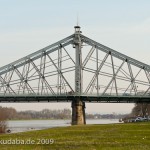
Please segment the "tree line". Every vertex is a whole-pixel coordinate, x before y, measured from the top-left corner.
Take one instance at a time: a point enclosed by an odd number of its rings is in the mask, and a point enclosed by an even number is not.
[[[56,110],[44,109],[40,111],[26,110],[28,111],[15,111],[17,110],[13,108],[3,107],[5,108],[1,107],[0,106],[0,110],[3,110],[3,114],[5,114],[5,118],[7,118],[7,120],[23,120],[38,119],[70,119],[71,115],[71,111],[70,109],[66,109],[60,110],[61,109]]]
[[[131,113],[122,118],[122,119],[124,122],[128,122],[129,120],[133,118],[133,119],[137,117],[149,118],[150,116],[150,104],[148,103],[135,103],[135,105],[132,110]]]
[[[150,116],[150,104],[148,103],[136,103],[133,109],[132,108],[131,116],[134,116],[132,117],[137,116],[146,117]]]
[[[40,111],[29,110],[23,111],[17,111],[16,109],[9,107],[0,107],[0,110],[4,112],[2,113],[0,113],[0,117],[3,113],[4,116],[2,117],[5,118],[8,120],[24,120],[41,119],[71,119],[71,116],[72,114],[70,109],[60,109],[54,110],[48,109],[44,109]],[[118,119],[127,115],[128,114],[114,114],[116,113],[108,114],[101,114],[97,113],[93,114],[91,113],[86,113],[86,118],[89,119]]]

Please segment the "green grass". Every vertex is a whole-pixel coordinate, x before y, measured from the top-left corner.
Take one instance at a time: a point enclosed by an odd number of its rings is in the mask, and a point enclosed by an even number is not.
[[[75,126],[67,127],[55,128],[37,131],[32,131],[23,133],[11,134],[5,134],[0,135],[0,140],[18,139],[23,140],[25,141],[30,139],[33,140],[37,141],[39,139],[54,139],[54,144],[42,144],[26,145],[20,144],[22,145],[6,145],[0,144],[0,150],[150,150],[150,124],[149,122],[145,122],[143,123],[139,123],[119,124],[97,125]]]

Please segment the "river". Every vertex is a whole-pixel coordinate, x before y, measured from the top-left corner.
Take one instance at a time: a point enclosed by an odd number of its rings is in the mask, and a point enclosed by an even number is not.
[[[59,127],[69,126],[71,125],[70,122],[72,121],[68,120],[20,120],[18,121],[8,121],[7,124],[9,130],[10,128],[11,133],[23,132],[28,131],[35,130],[39,130],[48,128]],[[87,119],[86,122],[88,124],[104,124],[119,123],[118,119],[90,119],[92,120]]]

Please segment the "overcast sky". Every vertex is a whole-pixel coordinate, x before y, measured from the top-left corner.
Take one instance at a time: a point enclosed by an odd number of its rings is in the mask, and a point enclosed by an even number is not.
[[[77,16],[78,14],[79,22],[83,34],[96,41],[112,48],[131,57],[148,64],[150,59],[150,0],[78,0],[5,0],[0,0],[0,66],[5,65],[40,49],[74,33],[74,27],[77,22]],[[87,104],[86,112],[110,113],[114,112],[119,113],[123,113],[130,112],[134,104]],[[18,110],[26,110],[31,109],[36,110],[40,110],[44,108],[57,109],[70,108],[70,104],[51,103],[45,104],[35,104],[0,104],[3,106],[10,106],[14,107]]]

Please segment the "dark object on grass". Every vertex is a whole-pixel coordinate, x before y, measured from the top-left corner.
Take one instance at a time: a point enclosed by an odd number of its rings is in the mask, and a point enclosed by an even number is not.
[[[11,133],[11,130],[9,129],[6,130],[7,133]]]

